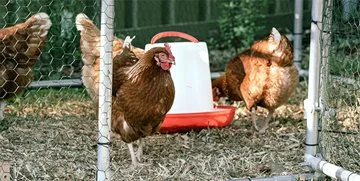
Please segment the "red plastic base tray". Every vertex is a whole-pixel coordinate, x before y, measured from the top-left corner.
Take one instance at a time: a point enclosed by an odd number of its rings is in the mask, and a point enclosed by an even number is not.
[[[192,130],[198,130],[206,128],[223,127],[227,126],[232,120],[234,116],[236,108],[232,106],[217,106],[214,111],[208,112],[194,113],[174,114],[167,114],[163,123],[160,129],[160,133],[167,133],[182,132]]]

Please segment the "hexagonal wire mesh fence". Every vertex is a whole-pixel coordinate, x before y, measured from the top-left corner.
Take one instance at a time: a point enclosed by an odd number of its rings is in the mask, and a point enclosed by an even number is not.
[[[92,98],[81,85],[81,70],[88,66],[83,62],[80,47],[80,32],[76,30],[75,17],[80,13],[84,13],[100,28],[100,1],[87,0],[75,1],[68,0],[60,1],[36,0],[0,0],[0,27],[7,27],[24,22],[30,17],[39,12],[46,12],[52,24],[47,33],[40,33],[31,38],[19,39],[14,35],[16,41],[21,42],[43,37],[44,43],[37,58],[27,56],[24,62],[16,62],[13,58],[5,57],[4,61],[11,59],[10,64],[2,68],[18,77],[34,77],[30,86],[28,81],[17,83],[13,80],[4,82],[14,82],[16,87],[10,90],[2,89],[7,93],[19,93],[13,98],[7,101],[9,105],[4,108],[5,119],[1,121],[0,136],[1,145],[0,160],[10,162],[13,169],[13,178],[21,180],[71,180],[80,179],[89,180],[95,178],[96,168],[96,144],[98,140],[97,117],[109,113],[101,109],[99,113],[93,103]],[[148,140],[149,148],[144,150],[147,155],[146,160],[152,166],[134,170],[128,169],[130,162],[126,146],[120,141],[113,141],[112,160],[111,169],[115,178],[124,179],[148,179],[179,178],[192,180],[197,179],[221,179],[248,176],[257,176],[301,172],[300,164],[303,156],[301,142],[305,132],[301,123],[302,116],[301,103],[304,96],[297,96],[278,112],[272,131],[277,133],[267,133],[268,139],[252,134],[250,125],[243,110],[237,112],[246,119],[237,119],[229,129],[219,130],[208,130],[170,135],[156,135]],[[244,49],[254,40],[268,33],[272,26],[276,26],[281,32],[288,33],[292,32],[293,10],[294,4],[290,1],[266,1],[242,2],[254,8],[262,4],[267,4],[257,10],[261,17],[247,14],[236,17],[237,13],[246,13],[236,1],[226,0],[222,1],[212,0],[115,0],[115,33],[122,39],[126,35],[136,35],[134,45],[141,47],[148,43],[154,34],[166,30],[185,31],[203,41],[209,42],[211,69],[215,71],[222,71],[230,57]],[[257,25],[263,25],[263,29],[236,29],[237,33],[227,33],[227,29],[234,19],[223,19],[222,25],[225,30],[219,30],[217,20],[223,13],[221,8],[223,1],[227,3],[227,17],[239,18],[237,26],[244,22]],[[18,57],[32,51],[18,43],[14,45],[4,44],[9,52]],[[311,24],[305,21],[309,15],[310,1],[304,1],[304,26]],[[34,63],[31,70],[16,71],[13,67],[23,68],[28,63]],[[27,35],[31,32],[19,30],[18,33]],[[220,34],[226,38],[215,41]],[[232,49],[232,47],[240,42],[241,46]],[[11,43],[3,37],[3,43]],[[303,93],[303,86],[297,93]],[[46,27],[40,25],[33,29]],[[250,17],[250,19],[241,19],[241,17]],[[108,135],[100,134],[108,139]],[[219,165],[215,169],[212,165]],[[19,88],[24,88],[21,93]]]
[[[10,164],[5,162],[0,162],[0,180],[3,181],[10,181],[11,176],[10,175]]]
[[[89,172],[94,179],[96,160],[96,152],[92,146],[96,144],[97,136],[95,110],[93,104],[85,89],[81,88],[80,72],[82,65],[81,54],[79,47],[80,37],[75,26],[75,16],[79,13],[85,13],[92,19],[99,22],[100,8],[100,1],[71,1],[21,0],[16,1],[0,0],[0,7],[1,11],[0,26],[3,28],[0,33],[1,39],[1,76],[3,80],[1,84],[1,102],[6,101],[8,105],[2,108],[5,113],[5,117],[0,123],[0,138],[1,142],[0,155],[0,160],[10,163],[12,180],[42,180],[90,178],[84,173]],[[66,80],[65,85],[58,80]],[[83,161],[82,167],[76,166]],[[63,164],[66,159],[69,164]],[[16,94],[12,99],[7,98]]]
[[[321,49],[326,51],[322,56],[322,78],[321,91],[322,101],[325,105],[324,113],[321,117],[320,132],[319,136],[320,146],[320,152],[324,159],[331,163],[356,172],[360,172],[360,167],[359,163],[360,157],[360,64],[359,58],[360,54],[360,32],[359,28],[360,12],[358,11],[360,3],[356,0],[349,0],[337,1],[325,0],[324,4],[323,35]]]

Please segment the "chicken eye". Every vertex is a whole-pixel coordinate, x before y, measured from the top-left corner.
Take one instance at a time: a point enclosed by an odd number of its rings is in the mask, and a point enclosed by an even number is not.
[[[160,53],[159,56],[162,57],[166,57],[166,54],[164,53]]]

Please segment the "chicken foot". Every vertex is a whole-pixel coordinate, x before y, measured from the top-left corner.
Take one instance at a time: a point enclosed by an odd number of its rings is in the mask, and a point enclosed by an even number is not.
[[[258,130],[260,134],[261,133],[265,133],[266,129],[268,128],[269,122],[271,119],[273,115],[274,111],[271,111],[269,110],[268,114],[264,121],[264,124],[260,130]]]
[[[260,129],[258,125],[257,126],[256,117],[257,119],[256,112],[256,108],[252,108],[251,110],[252,116],[252,122],[254,129],[260,133],[265,133],[265,132],[268,127],[269,122],[271,119],[273,115],[274,111],[272,109],[270,112],[270,109],[266,118],[265,118],[263,126]]]
[[[256,122],[257,117],[256,114],[256,107],[252,107],[254,108],[251,108],[252,121],[252,125],[255,130],[258,131],[259,129]]]

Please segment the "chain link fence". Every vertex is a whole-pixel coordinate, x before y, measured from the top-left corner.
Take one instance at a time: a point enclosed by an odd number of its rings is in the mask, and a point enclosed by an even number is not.
[[[324,53],[322,57],[322,77],[321,92],[322,100],[325,105],[325,113],[321,116],[320,133],[319,137],[320,143],[320,152],[326,161],[342,167],[349,170],[359,173],[360,169],[359,162],[360,158],[360,66],[359,55],[360,57],[360,33],[359,24],[360,20],[359,1],[355,0],[324,0],[323,34],[321,43],[321,47]]]
[[[101,0],[81,0],[77,1],[67,0],[0,0],[0,27],[8,27],[24,22],[36,13],[43,12],[48,14],[52,23],[39,56],[32,67],[33,79],[30,85],[23,86],[24,90],[11,99],[0,99],[8,104],[4,108],[4,120],[0,121],[0,163],[5,162],[11,164],[11,172],[5,167],[0,165],[0,169],[8,175],[9,171],[14,180],[93,180],[96,176],[96,149],[99,134],[98,130],[97,113],[108,113],[104,110],[99,112],[81,81],[81,71],[84,65],[80,49],[80,33],[76,30],[75,17],[80,13],[85,13],[100,30]],[[149,141],[151,145],[144,153],[155,158],[146,158],[154,167],[150,169],[140,169],[133,173],[128,167],[129,163],[126,145],[117,138],[112,139],[111,149],[111,169],[116,180],[132,179],[135,173],[139,179],[146,179],[149,174],[153,180],[160,180],[164,178],[207,179],[219,179],[249,176],[278,174],[299,171],[298,166],[302,156],[297,149],[302,149],[299,139],[304,135],[303,129],[298,133],[285,133],[280,136],[270,135],[277,141],[264,139],[256,135],[252,137],[249,131],[243,132],[232,128],[224,131],[203,132],[158,136]],[[231,4],[238,1],[221,0],[115,0],[114,34],[121,39],[128,35],[136,35],[132,45],[142,47],[148,43],[153,35],[161,31],[172,30],[183,31],[194,36],[200,40],[208,43],[212,71],[222,71],[230,57],[246,47],[246,44],[236,48],[222,46],[228,44],[223,39],[217,40],[222,35],[218,19],[224,19],[224,2],[231,8]],[[292,1],[264,1],[258,0],[251,3],[264,5],[259,13],[251,16],[251,11],[239,11],[235,8],[231,9],[242,17],[250,17],[239,21],[250,21],[262,26],[260,30],[231,35],[249,42],[268,33],[273,25],[283,33],[292,34],[294,5]],[[304,29],[308,28],[310,16],[310,1],[306,0],[304,4]],[[279,140],[283,141],[286,147],[276,148],[271,147]],[[279,122],[291,122],[292,116],[285,116]],[[279,128],[279,132],[292,132],[287,128]],[[216,145],[230,147],[225,152]],[[230,26],[229,30],[243,31]],[[200,146],[194,146],[191,142],[198,142]],[[241,148],[244,143],[252,146]],[[215,169],[210,165],[222,165]],[[285,112],[296,108],[287,107]],[[235,137],[240,135],[246,138]],[[293,100],[292,103],[301,101]]]

